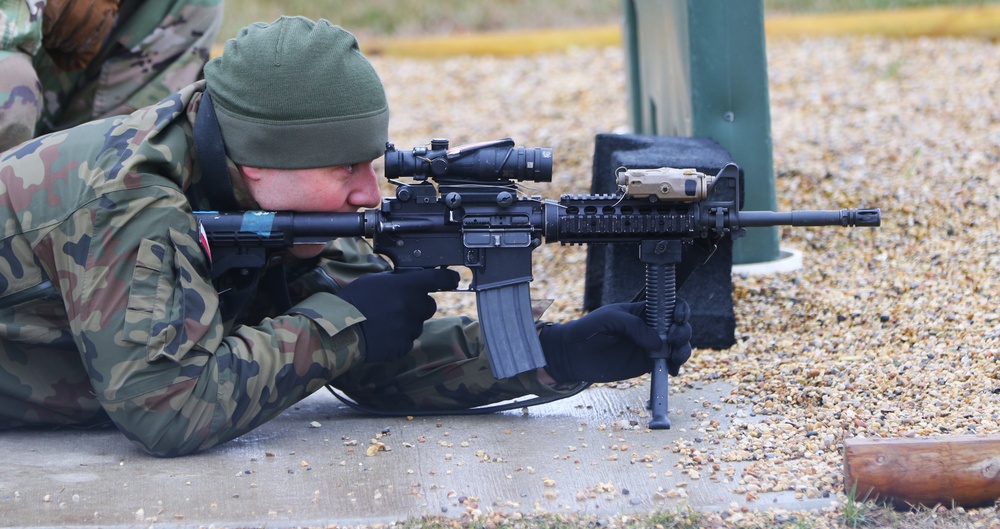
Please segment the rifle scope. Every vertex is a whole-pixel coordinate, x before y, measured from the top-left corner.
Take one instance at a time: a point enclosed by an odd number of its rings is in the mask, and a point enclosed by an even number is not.
[[[420,180],[431,178],[441,181],[469,181],[491,183],[500,183],[512,181],[552,182],[552,150],[548,148],[535,148],[515,147],[512,139],[508,138],[489,142],[471,144],[449,149],[447,139],[433,139],[429,147],[416,147],[409,151],[398,151],[392,143],[387,143],[385,158],[385,173],[387,178],[407,176]]]

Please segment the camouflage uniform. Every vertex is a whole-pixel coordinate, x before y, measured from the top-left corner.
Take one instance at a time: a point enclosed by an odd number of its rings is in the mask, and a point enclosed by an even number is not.
[[[207,60],[222,19],[222,0],[123,0],[118,10],[117,22],[104,45],[86,68],[71,72],[60,69],[42,47],[42,12],[45,0],[0,0],[0,151],[38,135],[65,129],[95,119],[127,113],[155,103],[198,79],[202,67]]]
[[[0,0],[0,151],[33,137],[35,124],[41,115],[42,87],[35,74],[32,59],[41,48],[42,38],[42,10],[44,2],[39,5],[29,0]]]
[[[191,210],[208,207],[194,199],[202,171],[192,157],[192,127],[204,87],[203,80],[131,115],[100,120],[32,140],[0,155],[0,219],[4,232],[0,244],[0,422],[1,426],[91,424],[110,419],[123,433],[153,454],[171,456],[205,449],[248,432],[330,381],[362,404],[381,409],[424,407],[449,408],[473,406],[529,394],[558,395],[530,372],[499,382],[491,376],[476,322],[461,317],[430,320],[411,355],[394,362],[364,365],[355,324],[364,319],[358,310],[330,293],[291,288],[295,305],[280,315],[260,308],[263,292],[239,316],[223,322],[218,287],[210,282],[209,263]],[[359,241],[343,240],[330,246],[324,269],[343,283],[360,274],[384,270],[387,266]],[[249,210],[258,206],[248,196],[238,193],[239,204]],[[293,288],[309,283],[309,273],[293,280]],[[290,269],[303,268],[303,263],[286,262]]]

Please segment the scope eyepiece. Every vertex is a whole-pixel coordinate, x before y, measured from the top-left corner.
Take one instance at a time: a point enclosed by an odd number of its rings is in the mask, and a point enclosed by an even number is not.
[[[420,180],[431,178],[440,181],[471,181],[489,183],[499,183],[513,181],[552,182],[552,150],[547,148],[534,148],[516,147],[511,138],[466,145],[449,149],[447,139],[433,139],[429,147],[416,147],[409,151],[398,151],[392,143],[387,144],[385,156],[385,172],[387,178],[410,177]]]

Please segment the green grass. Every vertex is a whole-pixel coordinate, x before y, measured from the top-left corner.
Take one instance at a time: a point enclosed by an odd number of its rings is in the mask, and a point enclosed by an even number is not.
[[[844,525],[852,529],[869,525],[871,521],[868,514],[872,511],[872,507],[867,504],[864,499],[860,500],[857,498],[856,483],[852,485],[843,507],[842,517]]]

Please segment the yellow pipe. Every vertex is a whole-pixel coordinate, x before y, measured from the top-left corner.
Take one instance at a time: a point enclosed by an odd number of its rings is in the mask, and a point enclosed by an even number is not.
[[[621,28],[617,26],[601,26],[582,28],[557,28],[544,30],[451,35],[447,36],[407,37],[370,41],[366,44],[362,43],[362,50],[366,53],[411,57],[438,57],[456,55],[522,55],[561,50],[575,46],[616,46],[622,43]]]
[[[768,16],[764,25],[768,37],[792,35],[832,35],[877,34],[895,37],[940,36],[970,36],[990,38],[1000,38],[1000,7],[994,6],[952,7],[937,6],[932,7],[879,11],[847,12],[807,16]]]

